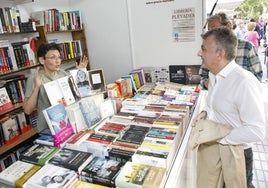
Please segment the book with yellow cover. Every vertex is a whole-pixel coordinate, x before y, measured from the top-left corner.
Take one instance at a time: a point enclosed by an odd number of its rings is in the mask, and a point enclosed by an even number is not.
[[[163,187],[163,185],[166,175],[166,169],[164,168],[153,166],[137,163],[128,161],[122,168],[117,177],[115,181],[116,188],[117,187],[123,187],[152,188],[158,188]]]
[[[23,188],[24,183],[34,174],[41,168],[41,166],[35,165],[33,165],[31,169],[30,169],[26,172],[25,173],[25,174],[15,181],[15,184],[16,188]]]

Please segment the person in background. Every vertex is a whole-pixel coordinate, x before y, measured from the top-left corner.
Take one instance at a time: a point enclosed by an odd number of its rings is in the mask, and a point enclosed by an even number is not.
[[[245,163],[247,174],[244,171],[241,175],[241,169],[234,165],[226,168],[234,170],[230,171],[234,177],[229,180],[226,176],[230,178],[230,174],[223,171],[223,178],[219,187],[244,187],[253,188],[252,179],[252,151],[251,147],[253,143],[261,141],[265,136],[265,119],[263,95],[264,95],[262,85],[254,75],[237,64],[234,59],[235,59],[237,46],[237,39],[233,31],[225,27],[215,27],[217,28],[211,29],[202,35],[203,41],[198,54],[201,58],[203,63],[209,70],[209,82],[206,106],[201,113],[194,118],[193,126],[199,126],[198,122],[202,119],[209,120],[230,128],[230,132],[217,141],[217,144],[221,147],[233,145],[244,145],[244,151],[240,154],[245,155],[246,165]],[[231,153],[231,160],[235,160],[238,164],[241,159],[240,156]],[[211,174],[207,174],[205,179],[209,179],[216,182],[219,180]],[[208,144],[202,147],[202,151],[207,152],[212,145]],[[207,158],[203,158],[203,163],[210,163]],[[216,165],[215,168],[221,168],[220,160]],[[209,181],[208,184],[197,186],[209,188]],[[202,184],[205,181],[200,180]],[[250,153],[250,157],[246,156]],[[215,156],[211,153],[209,154]],[[221,156],[226,154],[221,154]]]
[[[260,38],[259,34],[257,32],[256,30],[255,32],[256,24],[255,22],[249,22],[247,26],[247,30],[249,30],[245,33],[244,38],[245,40],[251,42],[253,44],[257,51],[258,51],[259,46],[259,42],[258,42]]]
[[[239,65],[245,69],[251,72],[261,81],[263,76],[263,72],[261,62],[258,56],[258,54],[256,50],[253,45],[249,42],[244,40],[239,40],[238,38],[238,43],[236,57],[235,59],[237,64]],[[224,13],[217,13],[207,19],[208,26],[208,30],[212,29],[213,28],[223,26],[228,28],[232,31],[232,25],[230,20],[226,14]],[[199,73],[201,77],[200,84],[202,88],[207,89],[208,85],[208,70],[202,63]]]
[[[237,40],[238,43],[236,51],[235,62],[243,68],[253,73],[258,80],[261,81],[263,74],[263,72],[261,62],[258,56],[258,54],[252,43],[251,43],[247,41],[241,40]],[[217,13],[207,19],[208,26],[208,30],[219,27],[225,27],[233,31],[232,29],[232,25],[228,17],[225,13]],[[246,149],[245,150],[246,170],[248,187],[250,187],[255,188],[252,184],[253,176],[253,152],[251,147]],[[202,63],[200,71],[201,78],[200,83],[201,87],[205,89],[208,89],[209,79],[209,70],[206,68],[204,63]]]
[[[235,31],[235,33],[237,37],[237,39],[243,40],[244,38],[244,36],[247,31],[246,27],[245,29],[244,21],[240,19],[238,19],[236,23],[237,23],[237,26],[234,31]]]
[[[27,80],[26,87],[25,98],[23,104],[23,109],[26,114],[30,114],[37,109],[38,116],[37,123],[37,128],[39,132],[49,127],[48,126],[44,117],[42,111],[50,106],[51,106],[48,97],[44,88],[43,84],[57,79],[69,74],[60,68],[61,64],[61,57],[60,53],[62,49],[55,43],[51,43],[49,44],[41,44],[37,52],[37,57],[39,62],[41,66],[36,68],[33,75],[32,73]],[[82,56],[79,63],[76,62],[76,68],[83,68],[87,67],[88,62],[88,58],[86,56]]]

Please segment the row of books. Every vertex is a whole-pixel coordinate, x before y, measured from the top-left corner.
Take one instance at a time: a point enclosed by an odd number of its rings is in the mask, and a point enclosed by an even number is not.
[[[149,165],[142,164],[129,161],[124,164],[120,161],[108,158],[103,158],[94,156],[90,153],[64,148],[59,148],[37,144],[36,144],[21,153],[18,160],[0,173],[0,185],[4,187],[23,187],[27,188],[34,187],[60,187],[65,188],[74,187],[97,187],[101,188],[108,187],[126,187],[131,186],[154,187],[162,187],[166,174],[165,169]]]
[[[37,124],[31,124],[29,115],[27,115],[20,109],[13,111],[9,115],[5,115],[1,117],[0,122],[0,145],[7,145],[11,144],[15,142],[19,139],[19,136],[25,133],[33,128]]]
[[[36,31],[36,29],[35,22],[30,21],[26,22],[21,22],[20,13],[19,9],[16,7],[0,7],[0,34],[8,33],[27,32],[31,32]]]
[[[17,70],[17,69],[36,64],[36,60],[35,55],[32,48],[35,48],[31,45],[34,43],[30,41],[18,42],[11,43],[7,40],[1,40],[0,43],[0,69],[1,73],[4,73],[13,70]]]
[[[81,45],[81,41],[79,40],[75,40],[73,41],[64,42],[58,43],[58,44],[61,49],[61,56],[62,60],[70,60],[76,58],[78,58],[83,55],[83,51]]]
[[[3,7],[1,8],[0,9],[0,33],[7,33],[20,32],[20,23],[21,23],[19,10],[15,7]]]
[[[125,75],[118,79],[113,83],[108,84],[107,87],[108,96],[111,97],[118,97],[123,99],[126,98],[133,97],[133,96],[137,91],[137,90],[145,84],[146,84],[146,80],[144,70],[143,68],[133,69],[128,75]]]
[[[95,94],[102,93],[106,92],[106,86],[105,81],[104,74],[102,69],[96,69],[88,70],[85,68],[81,68],[79,69],[73,69],[69,70],[70,75],[44,84],[44,87],[47,93],[50,103],[52,106],[57,104],[62,103],[66,106],[73,104],[83,97],[87,97]]]
[[[168,65],[170,66],[156,67],[141,67],[144,71],[145,77],[146,82],[149,83],[166,82],[170,82],[189,85],[187,84],[199,84],[200,80],[199,69],[200,69],[200,65]]]
[[[45,26],[47,32],[59,31],[72,30],[78,30],[82,29],[82,24],[81,13],[79,10],[60,12],[59,10],[55,9],[46,9],[48,10],[39,11],[31,13],[31,19],[36,22],[36,26]]]

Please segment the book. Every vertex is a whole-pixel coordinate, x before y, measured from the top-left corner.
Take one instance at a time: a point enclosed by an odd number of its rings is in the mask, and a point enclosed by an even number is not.
[[[116,187],[123,187],[152,188],[160,188],[164,186],[164,182],[166,177],[166,169],[164,168],[147,165],[128,161],[122,168],[117,177],[115,181]]]
[[[70,121],[65,108],[63,104],[62,103],[58,103],[58,104],[51,106],[43,110],[43,113],[47,122],[49,128],[50,128],[52,135],[55,135],[60,132],[64,129],[69,125],[70,125]]]
[[[25,184],[25,187],[30,188],[40,188],[55,187],[60,188],[58,187],[64,188],[68,188],[70,187],[78,180],[77,173],[73,170],[50,164],[45,164],[40,170],[36,172],[33,176],[29,178]]]
[[[15,187],[17,188],[21,188],[25,187],[24,185],[28,179],[36,173],[41,167],[42,166],[35,165],[30,169],[25,173],[25,174],[15,181]]]
[[[170,82],[172,82],[182,84],[187,84],[185,85],[192,84],[199,84],[200,82],[201,77],[199,74],[200,65],[171,65],[169,66]]]
[[[23,175],[24,175],[30,171],[32,170],[30,169],[36,168],[36,165],[29,163],[21,161],[17,161],[15,162],[5,169],[0,173],[0,182],[7,185],[8,186],[13,187],[17,186],[16,183],[16,181],[23,177]]]
[[[109,188],[106,186],[104,186],[97,184],[86,182],[79,180],[76,182],[75,183],[71,188]]]
[[[127,129],[117,138],[115,142],[117,143],[121,143],[133,145],[139,145],[143,142],[144,138],[149,130],[150,130],[150,128],[145,126],[133,125],[129,125]]]
[[[29,148],[28,148],[20,154],[19,159],[22,161],[34,164],[41,166],[45,165],[47,162],[59,149],[58,147],[51,146],[38,144],[34,144],[34,145]]]
[[[99,157],[94,157],[91,161],[82,171],[80,176],[80,180],[87,182],[100,184],[101,185],[112,187],[115,187],[115,179],[121,167],[121,163],[119,161],[108,159],[103,158]]]
[[[73,170],[79,174],[80,174],[82,169],[92,160],[93,156],[91,153],[84,152],[66,148],[62,148],[56,152],[48,161],[49,164],[51,164]]]
[[[79,101],[79,106],[83,116],[87,128],[90,128],[101,120],[101,115],[100,110],[97,106],[95,102],[96,101],[91,98],[86,98],[84,99]]]
[[[57,104],[62,103],[66,106],[67,106],[74,103],[76,101],[69,84],[69,76],[66,76],[61,78],[45,83],[44,86],[45,90],[49,99],[51,105],[53,106]]]
[[[9,144],[13,143],[17,140],[18,140],[20,134],[19,129],[19,127],[15,116],[14,116],[7,117],[7,120],[3,121],[1,125],[2,127],[5,143],[5,144]]]
[[[2,112],[6,110],[11,109],[13,106],[12,101],[11,101],[7,91],[6,88],[7,87],[1,87],[0,90],[0,112]]]
[[[74,150],[83,151],[87,151],[87,148],[86,147],[82,147],[81,144],[82,142],[86,140],[86,139],[92,132],[92,130],[88,129],[84,129],[80,131],[71,136],[66,142],[65,144],[65,148],[74,149]]]
[[[118,79],[114,82],[118,85],[120,93],[120,97],[124,98],[128,96],[128,87],[127,83],[128,84],[126,79],[121,78],[119,79]]]
[[[74,69],[70,70],[70,74],[73,76],[74,80],[74,82],[78,90],[80,97],[85,97],[91,95],[92,91],[92,87],[89,80],[89,74],[86,68],[81,68],[77,69]]]

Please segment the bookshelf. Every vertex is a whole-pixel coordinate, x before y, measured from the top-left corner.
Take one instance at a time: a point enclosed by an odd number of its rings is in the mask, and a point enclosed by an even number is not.
[[[18,140],[17,140],[11,144],[7,145],[4,145],[0,147],[0,156],[6,152],[8,152],[10,150],[14,148],[25,141],[38,134],[37,130],[36,128],[32,128],[32,129],[25,133],[19,136]]]
[[[55,38],[59,39],[58,40],[57,42],[61,43],[67,41],[73,41],[77,40],[81,41],[81,43],[82,53],[88,57],[88,52],[86,40],[85,30],[84,28],[85,26],[83,25],[82,29],[71,30],[57,31],[47,31],[45,26],[37,26],[36,28],[39,33],[38,41],[37,39],[36,41],[36,45],[37,49],[42,43],[47,43]],[[62,63],[66,63],[71,62],[78,60],[79,60],[80,56],[79,57],[71,58],[67,60],[62,61]],[[90,69],[90,61],[87,68],[88,69]]]

